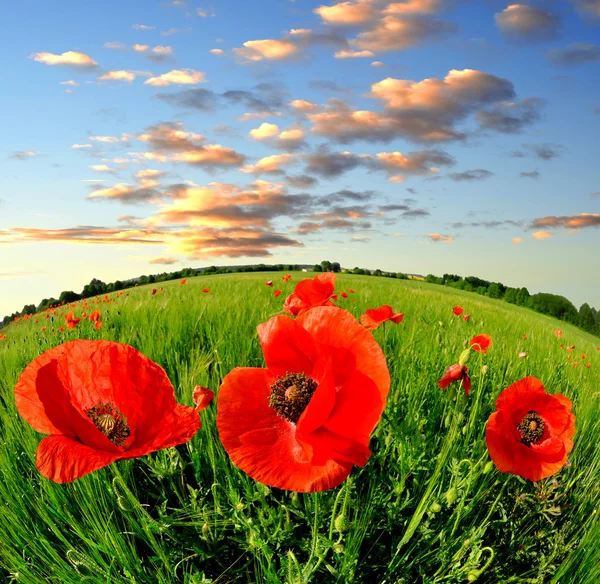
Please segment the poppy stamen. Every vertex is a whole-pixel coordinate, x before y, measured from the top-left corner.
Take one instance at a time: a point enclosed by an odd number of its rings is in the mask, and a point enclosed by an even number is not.
[[[533,443],[539,441],[543,434],[545,426],[543,419],[536,411],[529,411],[523,418],[521,422],[517,427],[522,437],[521,442],[529,447]]]
[[[284,377],[279,376],[276,382],[272,384],[269,399],[269,405],[276,410],[278,415],[296,424],[309,403],[318,385],[312,378],[308,377],[303,373],[291,373],[287,372]]]
[[[131,432],[122,413],[115,407],[110,404],[98,404],[85,413],[94,423],[97,429],[105,435],[111,442],[117,446],[122,447],[129,436]]]

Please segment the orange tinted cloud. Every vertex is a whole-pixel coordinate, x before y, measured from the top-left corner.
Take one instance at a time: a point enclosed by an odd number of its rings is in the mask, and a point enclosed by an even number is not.
[[[243,43],[243,48],[238,48],[234,49],[234,53],[239,57],[245,60],[255,62],[266,60],[273,60],[280,61],[289,59],[297,56],[299,52],[299,48],[291,42],[273,39],[264,39],[262,40],[253,40]]]
[[[436,242],[444,242],[448,243],[453,241],[453,237],[436,233],[430,233],[432,234],[427,234],[427,237],[429,237],[431,241]]]
[[[526,43],[548,40],[556,36],[560,22],[557,16],[550,12],[533,6],[522,4],[511,4],[500,13],[495,14],[495,20],[498,27],[506,40],[513,42]]]
[[[358,58],[373,57],[375,54],[368,50],[357,51],[351,50],[342,50],[335,52],[334,57],[338,59],[354,58]]]
[[[579,213],[581,214],[570,216],[551,216],[535,219],[532,223],[532,227],[543,228],[560,228],[579,229],[589,227],[600,227],[600,214],[596,213]]]
[[[74,51],[68,51],[59,55],[46,52],[41,52],[30,55],[30,58],[38,62],[53,66],[66,66],[85,69],[92,69],[97,67],[98,63],[86,54]]]
[[[537,231],[532,234],[532,235],[535,239],[542,240],[552,237],[553,234],[547,231]]]
[[[97,190],[88,195],[88,199],[100,199],[116,201],[123,203],[130,203],[135,204],[146,203],[158,200],[160,193],[153,188],[159,183],[154,182],[150,184],[141,184],[138,188],[124,183],[119,183],[109,188]]]
[[[522,238],[520,237],[516,237],[512,238],[512,243],[515,244],[520,244],[522,242]]]
[[[181,70],[174,70],[156,77],[151,77],[144,82],[144,84],[158,87],[162,87],[172,85],[193,85],[206,82],[205,73],[196,71],[192,69],[185,69]]]
[[[256,164],[243,166],[240,170],[245,173],[251,173],[255,174],[268,173],[276,174],[281,172],[281,168],[295,161],[296,154],[286,153],[285,154],[273,155],[260,159]]]
[[[176,258],[170,257],[165,257],[159,256],[161,257],[157,257],[149,259],[148,263],[151,264],[172,265],[172,264],[181,263],[179,262],[181,261]]]
[[[325,24],[340,26],[353,26],[367,23],[376,16],[377,12],[375,7],[367,3],[346,1],[335,4],[331,6],[320,6],[312,11],[319,15]]]
[[[297,99],[290,102],[289,105],[296,110],[302,112],[307,112],[316,110],[318,108],[317,104],[309,101]]]

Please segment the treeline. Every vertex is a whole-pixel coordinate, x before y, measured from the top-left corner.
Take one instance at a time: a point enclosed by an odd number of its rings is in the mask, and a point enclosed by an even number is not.
[[[11,322],[14,318],[41,312],[49,308],[83,299],[127,289],[140,285],[157,283],[184,278],[189,278],[197,276],[231,273],[246,272],[291,271],[298,271],[302,269],[315,269],[316,266],[292,264],[280,264],[272,265],[259,264],[244,266],[222,267],[213,266],[198,269],[188,268],[173,272],[164,272],[160,274],[146,275],[124,281],[119,280],[107,284],[95,277],[90,283],[85,285],[81,293],[77,293],[73,291],[63,291],[58,298],[45,298],[37,306],[33,304],[25,305],[21,311],[5,316],[0,323],[1,328]],[[319,271],[323,270],[322,265],[318,265]],[[330,264],[330,262],[322,262],[322,264]],[[337,267],[339,272],[339,263]]]
[[[575,325],[595,335],[600,336],[600,312],[593,308],[587,303],[582,304],[579,310],[566,298],[562,296],[548,293],[539,293],[531,295],[526,288],[514,288],[506,286],[499,282],[491,282],[475,277],[469,277],[463,278],[457,275],[444,274],[441,278],[430,274],[425,277],[426,282],[442,285],[479,294],[491,298],[503,300],[508,303],[529,308],[537,312],[551,316]]]

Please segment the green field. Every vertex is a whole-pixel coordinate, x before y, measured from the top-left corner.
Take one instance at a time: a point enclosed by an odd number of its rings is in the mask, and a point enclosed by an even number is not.
[[[93,308],[102,310],[102,330],[83,320],[75,329],[57,333],[65,318],[30,320],[5,327],[6,340],[0,342],[0,581],[31,583],[232,583],[236,582],[405,584],[455,582],[590,584],[600,582],[600,494],[599,339],[565,323],[504,302],[421,282],[339,274],[336,292],[352,287],[356,292],[336,303],[358,317],[367,309],[387,303],[406,316],[401,324],[386,323],[373,333],[386,355],[392,381],[387,407],[371,441],[372,456],[364,469],[355,468],[347,481],[334,490],[302,495],[265,487],[235,468],[220,444],[215,422],[219,383],[232,368],[265,366],[255,327],[280,312],[284,300],[301,278],[314,276],[295,272],[290,283],[281,284],[282,273],[207,276],[160,284],[165,290],[151,296],[152,286],[140,286]],[[216,391],[216,401],[201,414],[202,428],[189,443],[141,458],[118,462],[69,484],[59,485],[41,477],[35,467],[35,452],[41,437],[19,416],[14,403],[14,383],[28,363],[45,350],[75,338],[107,339],[132,345],[165,368],[181,404],[192,405],[192,392],[197,383]],[[573,400],[577,428],[569,466],[553,477],[534,483],[500,473],[490,464],[485,442],[485,424],[501,391],[527,374],[540,378],[549,393],[561,393]],[[473,354],[468,364],[473,386],[468,398],[459,390],[440,391],[437,382],[474,335],[488,333],[494,341],[487,355]],[[457,303],[472,317],[467,322],[451,313]],[[284,290],[280,298],[273,297],[273,288]],[[263,285],[272,277],[274,288]],[[553,333],[562,328],[560,341]]]

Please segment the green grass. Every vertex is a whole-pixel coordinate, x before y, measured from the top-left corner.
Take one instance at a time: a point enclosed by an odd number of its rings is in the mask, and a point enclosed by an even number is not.
[[[600,581],[600,526],[597,509],[600,493],[599,340],[569,325],[512,305],[464,292],[418,282],[340,274],[336,290],[354,288],[357,293],[337,303],[359,317],[365,309],[387,303],[406,315],[400,326],[388,323],[373,332],[387,358],[392,381],[387,407],[371,441],[372,456],[364,469],[355,468],[347,481],[336,489],[316,494],[297,494],[263,487],[233,466],[219,441],[215,423],[216,401],[202,413],[202,428],[189,443],[135,460],[121,461],[65,486],[42,479],[35,467],[35,452],[41,436],[19,417],[14,404],[13,387],[25,365],[42,352],[72,338],[101,338],[130,344],[166,368],[180,402],[192,406],[192,390],[197,383],[217,391],[224,376],[235,366],[264,366],[255,326],[280,312],[283,301],[298,280],[311,274],[294,273],[291,283],[281,285],[280,274],[223,275],[162,284],[165,292],[151,296],[151,286],[137,287],[101,308],[104,327],[96,332],[88,321],[54,336],[63,319],[28,321],[6,327],[7,341],[0,341],[0,566],[6,582],[45,583],[231,583],[235,582],[391,584],[481,582],[586,584]],[[501,390],[528,374],[541,379],[549,393],[562,393],[573,400],[577,431],[569,468],[537,484],[497,472],[489,461],[484,437],[486,421]],[[486,356],[473,355],[468,365],[474,386],[468,398],[455,390],[441,391],[436,384],[446,367],[454,363],[472,335],[488,333],[495,341]],[[271,277],[285,292],[277,299],[263,283]],[[469,323],[451,313],[457,303],[472,315]],[[577,347],[572,354],[559,348],[559,342]],[[552,332],[558,327],[565,332],[560,342]]]

